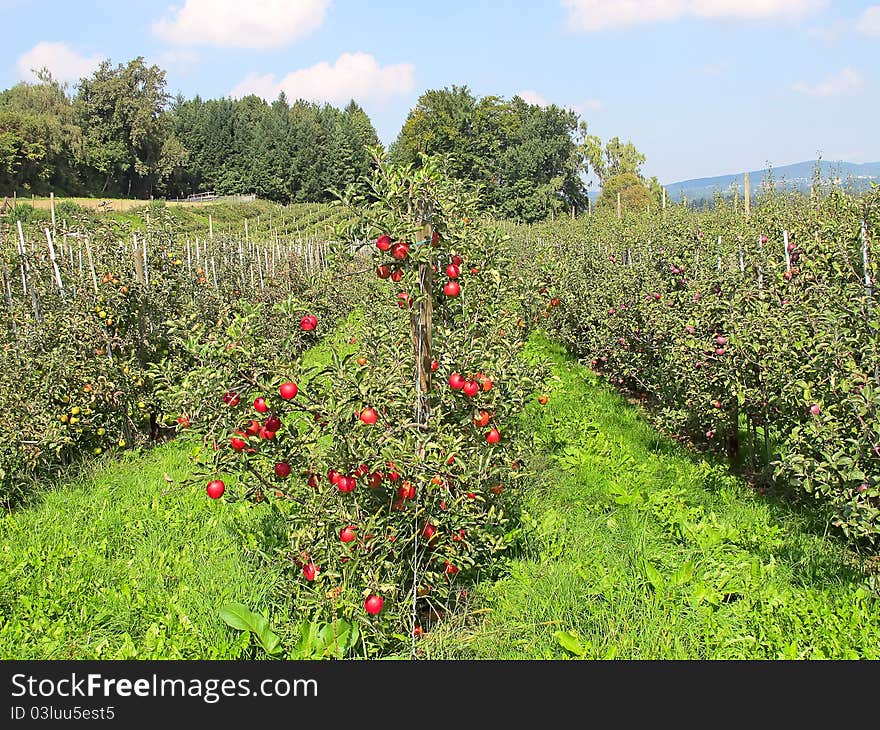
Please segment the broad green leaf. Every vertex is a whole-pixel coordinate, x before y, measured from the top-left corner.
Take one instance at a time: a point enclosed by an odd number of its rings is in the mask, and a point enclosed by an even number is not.
[[[587,651],[581,643],[578,636],[572,631],[558,631],[553,634],[560,645],[567,651],[577,656],[582,657],[586,655]]]

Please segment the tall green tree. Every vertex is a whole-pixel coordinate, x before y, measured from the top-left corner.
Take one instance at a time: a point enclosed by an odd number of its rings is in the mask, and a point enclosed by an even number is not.
[[[585,204],[585,189],[581,174],[584,160],[583,149],[579,142],[581,128],[576,114],[553,105],[545,107],[529,104],[519,97],[507,100],[497,96],[475,97],[467,87],[452,86],[441,90],[431,90],[422,95],[412,110],[391,150],[391,157],[398,162],[418,164],[421,154],[438,154],[447,157],[451,174],[480,188],[483,205],[509,218],[527,221],[537,220],[555,212]]]
[[[173,134],[172,121],[164,112],[169,101],[166,91],[165,72],[156,65],[147,65],[141,56],[127,63],[114,67],[109,60],[103,62],[91,76],[80,81],[74,105],[78,122],[83,131],[83,158],[88,174],[88,182],[94,191],[104,193],[111,189],[126,196],[153,194],[185,158],[184,147],[168,139]]]
[[[37,83],[21,83],[0,93],[0,189],[6,194],[16,190],[35,193],[43,193],[53,190],[63,193],[75,194],[81,191],[76,167],[81,153],[81,131],[76,123],[66,86],[53,78],[46,68],[37,73]]]

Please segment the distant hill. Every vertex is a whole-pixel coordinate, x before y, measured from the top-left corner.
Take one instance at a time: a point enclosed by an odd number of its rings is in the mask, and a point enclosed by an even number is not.
[[[717,191],[724,196],[732,195],[735,188],[742,197],[744,193],[743,173],[733,174],[687,180],[665,185],[668,197],[673,201],[680,201],[684,195],[689,202],[697,203],[703,200],[712,200]],[[821,161],[821,177],[823,181],[836,180],[847,189],[862,191],[869,189],[872,182],[880,184],[880,162],[858,164],[839,161]],[[790,190],[794,189],[809,193],[816,161],[809,161],[772,168],[772,177],[777,187]],[[749,172],[751,193],[753,197],[768,175],[768,169]]]

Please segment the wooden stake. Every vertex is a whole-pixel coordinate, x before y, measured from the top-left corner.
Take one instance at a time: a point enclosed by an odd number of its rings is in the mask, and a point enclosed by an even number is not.
[[[27,271],[29,270],[29,266],[27,262],[25,242],[20,219],[18,220],[17,225],[19,236],[18,247],[20,270],[22,279],[23,293],[26,296],[28,291],[27,280]]]
[[[136,281],[141,284],[145,284],[145,276],[143,264],[144,260],[138,244],[137,235],[133,232],[133,247],[132,251],[133,253]]]
[[[428,416],[428,397],[431,391],[432,333],[433,307],[433,272],[429,262],[421,262],[418,269],[420,302],[417,310],[411,311],[411,331],[416,363],[416,376],[417,394],[416,407],[421,416],[419,423],[426,424]],[[422,229],[420,239],[430,241],[433,234],[433,225],[425,224]]]
[[[784,230],[783,232],[784,252],[786,264],[786,270],[787,272],[791,270],[791,263],[789,249],[789,234],[787,230]]]
[[[51,219],[51,223],[53,234],[56,230],[56,220],[55,209],[54,192],[50,192],[50,203]]]
[[[209,214],[209,237],[212,241],[213,239],[213,221],[212,214]]]
[[[759,261],[758,270],[758,286],[760,292],[763,288],[763,271],[762,267]],[[758,245],[759,255],[762,254],[762,242],[760,236],[758,239]]]
[[[52,264],[56,282],[58,288],[63,294],[63,286],[61,278],[60,271],[58,266],[51,232],[48,227],[44,229],[47,240]]]
[[[621,193],[619,190],[617,193],[617,217],[619,221],[621,218]]]
[[[664,210],[665,212],[667,201],[667,193],[665,188],[666,187],[662,188],[662,210]]]
[[[95,295],[97,296],[98,292],[98,284],[95,267],[92,254],[89,237],[86,235],[85,244],[88,264],[91,275]]]
[[[749,173],[745,171],[744,176],[744,208],[746,220],[750,218],[750,184]]]

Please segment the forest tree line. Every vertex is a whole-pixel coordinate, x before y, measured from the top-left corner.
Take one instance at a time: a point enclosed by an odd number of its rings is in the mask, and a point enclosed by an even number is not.
[[[252,193],[280,203],[329,201],[348,186],[362,187],[374,163],[367,148],[381,144],[367,112],[352,100],[344,109],[280,96],[270,103],[258,97],[207,99],[168,95],[164,70],[139,58],[115,66],[108,60],[70,89],[42,69],[33,83],[23,82],[0,92],[0,195],[46,195],[173,198],[208,191],[224,194]],[[598,204],[613,204],[620,189],[628,205],[650,205],[660,193],[656,179],[645,180],[640,171],[645,158],[631,143],[614,138],[604,144],[572,110],[529,104],[520,97],[476,96],[465,86],[425,91],[409,114],[389,153],[393,160],[418,165],[421,153],[446,155],[451,174],[476,186],[484,207],[510,219],[529,221],[587,208],[588,174],[604,189]]]

